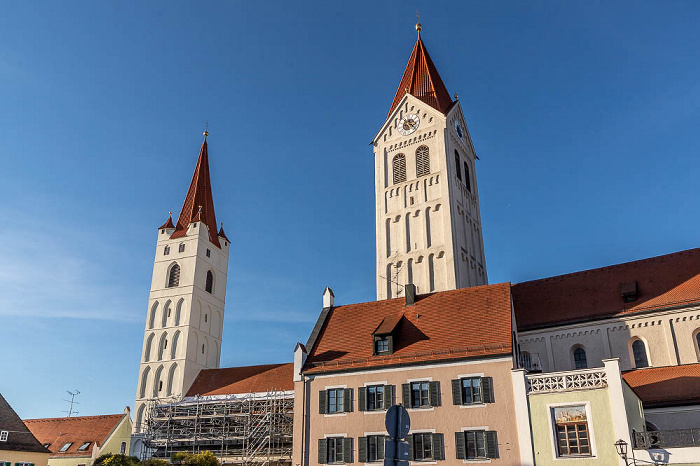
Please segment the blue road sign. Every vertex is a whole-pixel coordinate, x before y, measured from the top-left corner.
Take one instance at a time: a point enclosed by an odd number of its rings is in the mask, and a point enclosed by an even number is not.
[[[401,405],[392,405],[387,411],[385,419],[385,425],[390,438],[395,439],[404,439],[410,430],[410,418],[406,409]]]

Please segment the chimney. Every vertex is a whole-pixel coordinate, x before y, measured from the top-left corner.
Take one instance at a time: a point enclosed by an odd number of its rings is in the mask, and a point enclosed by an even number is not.
[[[323,309],[325,309],[330,308],[334,306],[334,294],[332,290],[328,286],[324,289],[323,294]]]
[[[416,286],[413,284],[407,284],[404,288],[405,300],[405,304],[406,306],[410,306],[414,305],[415,301],[416,293]]]

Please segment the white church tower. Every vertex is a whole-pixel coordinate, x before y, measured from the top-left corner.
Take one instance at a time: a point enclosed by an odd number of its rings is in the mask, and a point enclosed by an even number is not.
[[[487,278],[475,164],[476,156],[459,100],[450,97],[420,37],[421,25],[417,24],[418,37],[385,122],[373,141],[375,160],[377,283],[377,300],[403,296],[403,284],[414,283],[419,294],[487,284]]]
[[[219,368],[230,242],[221,228],[217,233],[208,162],[207,131],[191,182],[176,224],[170,218],[158,231],[155,257],[136,396],[134,434],[144,431],[149,400],[160,399],[164,401],[184,395],[201,369]]]

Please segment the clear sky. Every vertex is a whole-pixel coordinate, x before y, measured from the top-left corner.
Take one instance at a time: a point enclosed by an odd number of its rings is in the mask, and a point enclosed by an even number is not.
[[[205,121],[210,122],[209,152],[216,212],[232,242],[221,367],[291,361],[295,342],[306,340],[321,308],[321,293],[326,284],[334,288],[337,304],[375,299],[374,161],[369,143],[383,122],[415,41],[415,10],[420,7],[423,39],[450,93],[459,94],[479,160],[477,168],[489,282],[522,281],[657,255],[700,246],[699,194],[700,116],[700,2],[667,2],[465,2],[273,2],[89,1],[81,2],[5,2],[0,15],[0,315],[1,391],[23,418],[62,416],[67,390],[79,389],[80,415],[118,413],[134,401],[157,229],[170,211],[179,212],[198,155]]]

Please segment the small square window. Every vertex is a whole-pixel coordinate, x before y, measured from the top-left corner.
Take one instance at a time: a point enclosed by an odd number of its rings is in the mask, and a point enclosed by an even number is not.
[[[210,249],[207,249],[206,251],[206,255],[207,257],[211,257],[211,253]]]
[[[78,446],[78,451],[84,451],[88,449],[92,442],[84,442],[79,448]]]
[[[375,343],[375,350],[377,354],[382,353],[388,353],[389,351],[389,337],[383,337],[378,339],[377,339]]]
[[[0,431],[0,441],[6,442],[8,438],[9,432],[4,430],[2,431]]]
[[[64,452],[68,450],[71,446],[73,444],[72,442],[68,442],[63,445],[59,451],[60,452]]]

